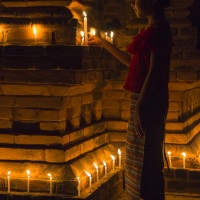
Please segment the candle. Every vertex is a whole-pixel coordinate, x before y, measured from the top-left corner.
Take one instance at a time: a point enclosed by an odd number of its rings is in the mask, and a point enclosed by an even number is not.
[[[105,169],[105,178],[107,178],[107,166],[105,161],[103,161],[103,162]]]
[[[80,32],[81,36],[81,45],[84,45],[84,31],[82,31]]]
[[[93,28],[91,28],[90,33],[92,35],[96,35],[96,30]]]
[[[169,167],[172,168],[171,153],[169,150],[168,154],[169,158]]]
[[[36,43],[37,35],[37,31],[35,25],[33,27],[33,31],[35,39],[35,43]]]
[[[108,34],[109,33],[105,32],[105,40],[108,41]]]
[[[89,42],[88,41],[88,35],[87,30],[88,32],[87,23],[87,16],[86,12],[83,12],[84,18],[84,31],[85,43]]]
[[[183,168],[185,168],[185,164],[186,154],[185,152],[182,153],[183,159]]]
[[[29,193],[30,189],[30,170],[27,170],[28,179],[27,184],[27,193]]]
[[[8,193],[10,193],[10,171],[8,171]]]
[[[77,177],[78,181],[78,197],[80,197],[80,181],[81,183],[80,177]]]
[[[89,191],[91,194],[91,189],[92,181],[92,177],[90,173],[84,170],[87,175],[88,175],[89,179]]]
[[[115,158],[112,154],[111,157],[113,161],[113,172],[115,169]]]
[[[119,168],[121,168],[121,151],[122,150],[118,149],[119,161]]]
[[[113,40],[114,32],[111,31],[110,36],[111,40],[111,44],[113,44]]]
[[[97,179],[97,184],[99,184],[99,176],[98,167],[96,163],[94,163],[95,169],[96,167]]]
[[[50,174],[46,174],[49,176],[50,180],[50,194],[52,194],[52,175]]]

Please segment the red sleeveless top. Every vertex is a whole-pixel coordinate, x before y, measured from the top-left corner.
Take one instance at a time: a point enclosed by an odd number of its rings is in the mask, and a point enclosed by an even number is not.
[[[134,37],[132,43],[127,47],[128,51],[132,54],[132,58],[130,64],[128,75],[124,85],[124,89],[128,90],[134,93],[140,93],[150,68],[150,60],[151,52],[157,52],[161,58],[161,63],[160,67],[162,68],[160,76],[159,83],[154,90],[155,93],[159,93],[162,96],[168,97],[168,92],[169,72],[170,62],[172,47],[172,40],[171,29],[169,25],[166,21],[164,21],[152,26],[151,26],[146,29],[142,30],[139,34]]]

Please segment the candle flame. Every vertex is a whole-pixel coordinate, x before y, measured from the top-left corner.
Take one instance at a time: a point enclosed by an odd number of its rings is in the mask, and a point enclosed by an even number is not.
[[[80,181],[80,177],[77,177],[78,181]]]
[[[168,151],[168,155],[171,155],[171,153],[172,152]]]
[[[37,33],[35,25],[33,27],[33,32],[35,37],[37,37]]]
[[[115,158],[112,154],[111,156],[112,160],[115,160]]]
[[[8,175],[10,175],[10,173],[12,172],[8,171]]]
[[[182,156],[185,157],[186,157],[186,153],[184,152],[182,152]]]
[[[87,15],[85,11],[83,11],[84,18],[85,17],[87,17]]]
[[[106,31],[105,33],[106,37],[108,34]]]
[[[118,149],[118,155],[121,156],[121,151],[122,150]]]
[[[50,177],[52,177],[52,175],[50,173],[46,174]]]
[[[105,161],[103,161],[104,166],[106,167],[107,166]]]
[[[85,170],[84,170],[86,174],[90,177],[91,177],[91,174]]]
[[[84,31],[82,31],[80,33],[82,38],[83,36],[84,38]]]
[[[94,163],[95,168],[98,169],[98,167],[96,163]]]
[[[27,174],[29,177],[30,173],[30,170],[27,170]]]
[[[113,38],[114,34],[113,30],[112,32],[111,30],[110,37]]]

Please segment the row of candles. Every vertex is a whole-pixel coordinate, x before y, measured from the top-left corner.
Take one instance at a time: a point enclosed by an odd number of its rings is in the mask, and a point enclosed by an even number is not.
[[[30,170],[28,170],[26,171],[27,175],[27,193],[31,192],[30,191]],[[8,185],[7,183],[8,189],[8,193],[12,192],[11,191],[10,182],[11,184],[11,171],[8,171],[8,178],[7,176]],[[87,175],[89,178],[89,189],[91,193],[92,181],[92,175],[88,172],[85,170],[84,170]],[[46,174],[49,176],[50,187],[49,191],[51,195],[52,193],[52,188],[53,190],[52,183],[52,175],[50,173]],[[97,184],[99,184],[99,168],[97,164],[95,162],[94,165],[96,170],[97,178]],[[78,194],[79,198],[81,194],[81,180],[79,176],[78,179]],[[114,172],[115,168],[115,162],[116,158],[112,155],[111,154],[112,162],[112,169]],[[122,150],[118,149],[119,163],[119,168],[121,168],[121,151]],[[104,166],[105,170],[105,178],[107,178],[107,165],[105,161],[103,161]]]
[[[88,172],[85,170],[84,170],[87,175],[89,178],[89,191],[91,194],[92,186],[92,175]],[[95,162],[94,165],[95,169],[96,167],[96,172],[97,184],[99,184],[99,169],[97,164]],[[80,177],[76,178],[78,179],[78,195],[80,198],[81,192],[81,181]],[[115,160],[116,160],[115,156],[111,155],[112,163],[112,169],[114,172],[115,168]],[[118,149],[118,156],[119,158],[118,167],[121,168],[121,151],[122,150]],[[104,175],[106,179],[107,177],[107,165],[105,161],[103,161],[103,164],[105,169],[105,173]]]
[[[84,26],[83,29],[85,30],[80,32],[81,38],[81,45],[83,45],[83,44],[88,42],[88,30],[87,15],[85,11],[83,11],[84,19]],[[108,32],[106,32],[104,33],[105,37],[105,39],[109,42],[113,44],[113,42],[114,32],[112,31],[111,30],[110,35],[109,37]],[[35,25],[33,25],[33,31],[35,42],[36,44],[37,38],[37,30]],[[92,35],[96,35],[96,30],[93,28],[91,28],[89,34]]]
[[[85,30],[80,32],[81,38],[81,45],[83,45],[83,44],[88,42],[88,26],[87,19],[87,15],[85,11],[83,11],[84,19],[83,30]],[[105,32],[104,36],[105,34],[105,37],[106,41],[110,42],[112,45],[113,43],[114,32],[112,31],[111,30],[110,35],[109,37],[108,32]],[[90,31],[90,35],[96,35],[96,30],[93,28],[91,28]]]
[[[186,166],[186,157],[188,155],[184,152],[181,153],[183,160],[183,167],[185,170]],[[171,153],[172,152],[168,151],[169,165],[170,168],[172,168],[172,164]],[[198,157],[199,159],[200,162],[200,156]]]

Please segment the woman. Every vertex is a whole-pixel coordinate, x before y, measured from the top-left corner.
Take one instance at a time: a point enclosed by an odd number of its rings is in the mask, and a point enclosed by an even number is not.
[[[163,169],[164,165],[163,158],[163,146],[165,127],[165,121],[168,108],[168,92],[169,72],[170,60],[172,48],[172,41],[171,30],[169,25],[165,18],[164,10],[169,4],[171,0],[136,0],[130,3],[138,18],[146,17],[148,19],[148,23],[145,29],[141,31],[138,35],[134,37],[132,42],[128,48],[130,55],[116,48],[105,40],[95,36],[89,38],[88,44],[92,44],[101,45],[120,61],[129,67],[129,72],[126,80],[124,86],[125,89],[131,92],[130,118],[127,136],[126,148],[125,171],[125,183],[127,195],[130,200],[139,200],[140,198],[146,200],[165,200],[164,185],[164,180]]]

